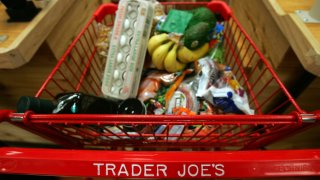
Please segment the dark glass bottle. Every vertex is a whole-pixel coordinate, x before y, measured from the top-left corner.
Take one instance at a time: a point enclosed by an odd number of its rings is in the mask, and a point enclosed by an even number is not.
[[[118,104],[117,102],[109,100],[99,97],[86,94],[79,92],[73,92],[69,93],[62,93],[57,95],[54,101],[46,100],[38,98],[25,96],[21,97],[18,104],[17,112],[22,113],[28,110],[34,111],[36,113],[49,114],[47,113],[62,114],[117,114]]]
[[[17,113],[23,113],[27,111],[33,111],[34,113],[43,114],[51,114],[55,106],[54,102],[51,102],[53,101],[38,98],[29,96],[23,96],[18,100],[17,107]]]
[[[118,103],[114,101],[108,100],[104,98],[94,96],[78,92],[74,93],[66,93],[58,94],[56,97],[56,101],[58,102],[56,107],[53,111],[53,113],[62,114],[116,114],[117,112],[118,107]]]

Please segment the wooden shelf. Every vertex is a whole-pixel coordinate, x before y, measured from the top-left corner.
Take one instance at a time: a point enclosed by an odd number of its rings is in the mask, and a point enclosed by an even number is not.
[[[304,23],[295,13],[296,10],[310,10],[315,1],[313,0],[303,0],[305,1],[297,0],[263,0],[265,5],[278,25],[282,32],[286,37],[299,59],[301,63],[306,70],[319,77],[320,75],[320,24]]]
[[[6,10],[5,6],[2,4],[0,4],[0,22],[1,35],[6,35],[7,37],[5,41],[1,42],[0,43],[0,48],[9,48],[11,44],[13,44],[15,39],[17,39],[17,38],[22,31],[27,27],[29,23],[25,22],[15,23],[8,23],[6,22],[9,18],[5,10]]]
[[[0,4],[0,35],[4,35],[7,36],[6,40],[0,43],[0,68],[13,69],[21,66],[30,61],[33,56],[40,46],[45,40],[49,34],[53,29],[66,12],[75,2],[75,0],[51,0],[47,6],[41,10],[33,20],[29,22],[7,22],[8,18],[9,18],[5,11],[6,7],[2,4]]]

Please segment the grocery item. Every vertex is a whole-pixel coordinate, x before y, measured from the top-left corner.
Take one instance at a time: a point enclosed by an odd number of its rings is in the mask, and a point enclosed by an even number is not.
[[[154,1],[154,14],[153,21],[152,25],[151,34],[155,34],[155,32],[159,30],[162,23],[165,21],[166,15],[164,6],[159,2],[158,1]]]
[[[164,44],[164,43],[169,41],[169,35],[166,33],[160,33],[162,34],[158,34],[151,37],[148,42],[148,48],[147,46],[149,54],[152,55],[156,48],[157,48],[161,45]]]
[[[110,41],[111,32],[111,28],[106,26],[106,25],[100,23],[96,26],[98,26],[98,39],[96,43],[97,51],[100,56],[102,56],[102,58],[106,58],[108,54],[109,45]]]
[[[177,51],[178,45],[176,44],[174,44],[174,46],[169,52],[165,58],[164,63],[164,67],[167,72],[177,72],[183,70],[186,66],[186,64],[185,63],[181,63],[177,58]]]
[[[187,63],[193,62],[198,60],[203,57],[208,53],[209,49],[209,45],[210,44],[206,43],[205,44],[198,48],[194,50],[191,50],[189,49],[185,46],[179,47],[177,52],[177,56],[180,62]]]
[[[199,101],[199,105],[198,114],[201,115],[209,115],[220,114],[224,114],[224,112],[220,109],[216,107],[215,107],[210,103],[208,101],[200,99]]]
[[[209,54],[210,58],[211,59],[216,62],[222,64],[224,63],[223,58],[223,47],[222,43],[219,43],[219,42],[215,45],[216,46],[212,48],[208,54]]]
[[[170,141],[174,141],[178,139],[178,138],[182,132],[184,128],[184,125],[171,125],[173,126],[169,126],[169,136],[171,135],[172,136],[179,136],[177,137],[171,137],[165,138],[168,139]]]
[[[113,101],[103,98],[86,94],[79,92],[71,92],[67,93],[61,93],[56,96],[54,100],[50,100],[42,99],[34,97],[25,96],[21,96],[17,104],[17,113],[23,113],[29,110],[39,114],[52,114],[50,113],[59,114],[116,114],[118,107],[118,102]]]
[[[182,82],[186,76],[187,75],[192,73],[194,71],[191,69],[187,69],[182,72],[182,73],[177,79],[174,83],[167,91],[164,96],[165,100],[165,107],[168,108],[170,102],[177,88],[179,88]]]
[[[179,84],[177,90],[176,89],[168,102],[166,102],[166,110],[165,114],[184,115],[195,115],[198,110],[199,104],[198,100],[195,94],[196,92],[197,85],[197,81],[196,81],[193,76],[192,78],[188,78]],[[169,135],[175,136],[179,136],[182,132],[184,128],[184,125],[173,125],[168,127],[169,131]],[[161,125],[157,131],[155,132],[158,133],[164,133],[162,132],[166,127],[166,125]],[[170,137],[166,139],[170,140],[169,141],[175,140],[179,137]]]
[[[192,10],[192,15],[193,15],[184,33],[184,42],[183,42],[186,47],[192,50],[197,49],[200,47],[204,44],[209,42],[212,38],[210,35],[212,31],[212,30],[215,26],[217,20],[214,13],[209,9],[205,7],[202,7]]]
[[[209,90],[210,94],[204,96],[205,98],[215,106],[223,110],[224,113],[231,113],[242,114],[242,112],[235,104],[233,100],[233,97],[234,95],[232,91],[233,90],[228,87],[220,88],[216,88],[213,86],[209,88]],[[211,96],[213,97],[210,97]],[[213,100],[210,100],[211,99]]]
[[[117,112],[118,107],[118,103],[114,101],[108,100],[104,98],[99,97],[86,94],[79,92],[71,92],[69,93],[62,93],[57,95],[55,101],[56,99],[57,104],[55,108],[56,109],[53,109],[52,113],[59,114],[116,114]]]
[[[191,69],[187,69],[182,72],[170,73],[166,73],[162,71],[153,71],[143,79],[139,90],[139,94],[138,98],[146,104],[148,114],[162,114],[166,113],[169,103],[177,89],[183,81],[186,75],[190,74],[194,71]]]
[[[152,55],[152,61],[154,65],[155,65],[157,69],[162,70],[164,69],[164,61],[169,51],[169,50],[174,43],[173,41],[170,41],[166,43],[161,45],[157,48],[154,51]]]
[[[17,113],[24,113],[27,111],[33,111],[34,113],[45,114],[51,114],[56,105],[50,100],[42,99],[34,97],[27,96],[23,96],[19,98],[17,105]]]
[[[208,9],[206,7],[205,10],[199,7],[199,10],[195,12],[198,18],[199,22],[189,27],[190,21],[193,16],[191,11],[185,11],[170,9],[168,16],[162,18],[158,23],[155,34],[149,39],[148,44],[148,51],[152,58],[152,62],[158,70],[165,70],[168,72],[175,72],[182,71],[186,67],[188,63],[194,62],[205,56],[208,52],[209,48],[210,32],[213,27],[214,26],[210,27],[212,23],[207,23],[207,19],[203,17],[207,13],[206,10],[210,11],[210,15],[214,14]],[[188,23],[188,30],[186,28]]]
[[[207,138],[202,138],[205,136],[209,134],[214,130],[214,126],[210,125],[200,126],[202,125],[198,125],[194,126],[188,126],[183,133],[184,138],[181,139],[184,140],[188,140],[190,137],[187,136],[192,136],[196,133],[198,137],[193,137],[192,139],[194,140],[203,139],[205,140]]]
[[[230,67],[226,66],[218,65],[216,62],[212,61],[210,57],[205,57],[198,61],[201,71],[199,79],[199,84],[196,95],[198,97],[203,98],[209,102],[214,106],[220,109],[225,113],[230,113],[243,114],[241,113],[250,114],[254,114],[254,110],[250,109],[247,96],[243,89],[237,81],[235,77],[231,71]]]
[[[189,23],[189,22],[193,16],[191,12],[180,10],[174,9],[170,9],[167,16],[165,20],[161,25],[161,26],[159,30],[160,32],[173,33],[184,34],[185,30],[187,27]]]
[[[131,126],[105,126],[102,130],[102,131],[104,134],[108,134],[108,138],[116,140],[123,139],[132,139],[129,136],[131,135],[137,135],[139,134],[132,129],[135,129]],[[102,138],[106,136],[101,136]],[[130,135],[128,136],[126,135]],[[105,140],[104,138],[103,140]]]
[[[146,108],[143,102],[142,102],[138,99],[134,98],[130,98],[121,102],[118,107],[117,112],[119,114],[146,114]]]
[[[199,83],[196,95],[198,97],[203,97],[207,92],[209,87],[215,84],[221,78],[222,74],[222,73],[218,68],[218,66],[208,57],[204,57],[206,58],[203,58],[198,61],[199,70],[201,74],[200,76],[199,74]]]
[[[157,93],[161,86],[168,86],[174,83],[177,78],[179,74],[177,73],[169,73],[162,71],[162,72],[154,70],[150,71],[151,72],[146,73],[146,77],[142,79],[139,88],[138,95],[138,99],[143,102],[156,97],[157,95]]]
[[[243,96],[244,95],[244,91],[240,84],[236,79],[236,78],[232,72],[230,67],[226,66],[224,70],[223,77],[223,79],[229,86],[230,87],[240,96]]]
[[[219,41],[217,42],[221,42],[223,41],[224,27],[224,22],[217,22],[215,26],[214,31],[212,37],[212,39],[217,40]]]
[[[254,114],[254,110],[250,109],[248,102],[247,95],[244,93],[243,97],[240,96],[231,89],[233,88],[227,87],[229,86],[222,88],[216,88],[212,86],[208,89],[210,93],[205,95],[205,98],[209,101],[215,106],[223,110],[224,113],[247,114],[252,115]]]
[[[189,85],[185,82],[184,81],[174,93],[172,97],[168,103],[167,108],[166,114],[176,114],[182,112],[180,113],[186,112],[186,114],[192,114],[191,111],[194,112],[194,113],[198,111],[198,109],[199,103],[195,94],[195,92],[192,87],[192,81]],[[183,108],[189,109],[190,111],[187,111]]]
[[[151,1],[140,0],[136,1],[126,0],[120,0],[113,27],[109,50],[103,78],[102,89],[103,94],[108,98],[113,99],[119,99],[123,100],[129,98],[137,96],[139,85],[141,75],[144,63],[147,47],[147,43],[150,35],[154,13],[154,3]]]
[[[200,22],[204,22],[209,24],[210,27],[213,27],[215,24],[217,20],[214,13],[209,9],[206,7],[200,7],[193,10],[192,11],[192,15],[193,15],[188,25],[188,28],[195,25]]]
[[[184,45],[188,48],[192,50],[196,49],[200,47],[204,44],[210,41],[210,32],[212,28],[207,22],[200,22],[190,27],[185,31],[184,36]]]
[[[233,94],[232,99],[234,102],[237,108],[241,110],[244,114],[252,115],[254,114],[254,110],[250,108],[247,95],[244,91],[243,96],[241,96],[236,93]]]
[[[161,34],[152,36],[149,40],[148,45],[148,51],[151,56],[153,65],[158,69],[161,70],[165,70],[172,73],[176,72],[181,71],[186,67],[187,63],[186,63],[179,61],[177,53],[178,53],[179,43],[179,39],[180,39],[177,35],[173,34],[169,34],[163,33]]]
[[[143,102],[142,102],[138,99],[134,98],[130,98],[123,101],[119,104],[117,113],[120,114],[127,114],[131,115],[138,114],[146,114],[146,108]],[[134,132],[142,130],[145,126],[143,125],[138,125],[134,126],[130,125],[123,125],[123,130],[126,132]]]
[[[223,22],[217,22],[215,15],[208,8],[199,8],[190,11],[170,10],[168,16],[165,15],[161,6],[157,6],[158,12],[157,18],[153,17],[153,25],[157,24],[156,28],[145,44],[145,51],[148,51],[154,70],[146,69],[147,73],[143,74],[138,90],[137,96],[128,96],[119,89],[120,94],[123,96],[117,110],[117,114],[147,114],[158,115],[162,114],[173,115],[200,115],[204,114],[208,115],[217,114],[252,114],[255,112],[250,109],[247,97],[243,89],[235,78],[230,68],[223,64],[223,32],[224,26]],[[166,133],[174,136],[168,138],[169,141],[177,139],[182,133],[186,135],[189,133],[206,134],[212,130],[213,126],[194,126],[186,127],[183,125],[161,125],[151,128],[147,126],[133,126],[129,124],[118,127],[109,127],[107,128],[115,134],[120,134],[124,132],[133,133],[144,131],[157,134]],[[119,28],[118,39],[120,45],[116,46],[113,54],[111,40],[108,58],[112,56],[118,60],[113,67],[117,70],[117,64],[126,55],[117,53],[126,50],[126,42],[130,41],[127,36],[122,36],[123,29],[130,27],[131,22],[126,21],[126,16],[130,8],[122,7],[120,2],[120,7],[124,8],[122,14],[119,8],[115,23],[115,27]],[[180,22],[178,17],[185,13],[187,18]],[[123,23],[117,24],[119,13],[122,18]],[[136,73],[133,77],[140,79],[142,73]],[[133,2],[124,0],[128,6]],[[141,66],[136,70],[141,71]],[[119,76],[113,74],[114,78]],[[138,4],[143,1],[137,1]],[[189,16],[191,11],[192,16]],[[124,136],[121,138],[128,138]]]
[[[158,101],[155,99],[150,99],[146,102],[147,110],[147,114],[155,115],[159,115],[164,114],[166,110],[164,106]]]
[[[172,109],[172,113],[176,115],[196,115],[196,112],[191,111],[189,108],[181,107],[176,107]]]

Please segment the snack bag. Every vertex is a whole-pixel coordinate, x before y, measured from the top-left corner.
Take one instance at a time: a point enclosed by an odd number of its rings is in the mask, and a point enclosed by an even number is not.
[[[193,78],[189,78],[180,84],[180,85],[173,95],[169,102],[166,114],[171,114],[186,115],[195,114],[198,110],[199,103],[196,96],[197,83]]]
[[[213,61],[208,57],[206,57],[199,60],[199,70],[200,68],[199,77],[199,84],[196,96],[204,99],[211,103],[213,106],[218,108],[224,111],[224,113],[230,113],[243,114],[241,113],[250,114],[254,114],[254,112],[249,106],[248,99],[247,95],[244,90],[240,85],[236,78],[233,74],[230,67],[226,66],[222,66]]]
[[[142,101],[143,102],[145,102],[150,99],[154,99],[157,95],[158,92],[162,86],[168,86],[174,83],[178,76],[178,73],[169,73],[161,71],[151,70],[150,72],[146,73],[146,76],[141,80],[138,92],[138,99]]]

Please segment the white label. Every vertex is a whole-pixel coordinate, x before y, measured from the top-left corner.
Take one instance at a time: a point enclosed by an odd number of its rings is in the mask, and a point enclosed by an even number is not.
[[[142,164],[144,163],[138,164],[139,163],[127,164],[123,163],[119,164],[113,163],[93,163],[93,165],[96,169],[96,176],[102,176],[104,175],[110,177],[147,177],[151,178],[168,177],[178,177],[182,178],[197,177],[221,177],[225,175],[225,165],[218,163],[204,163],[200,164],[190,163],[184,163],[180,164],[178,163],[168,164],[158,163],[160,164],[154,163],[148,163]]]
[[[186,107],[187,105],[187,99],[186,95],[182,92],[178,90],[176,91],[175,91],[172,97],[169,102],[167,113],[168,114],[172,114],[173,112],[171,111],[175,108],[182,107]]]

